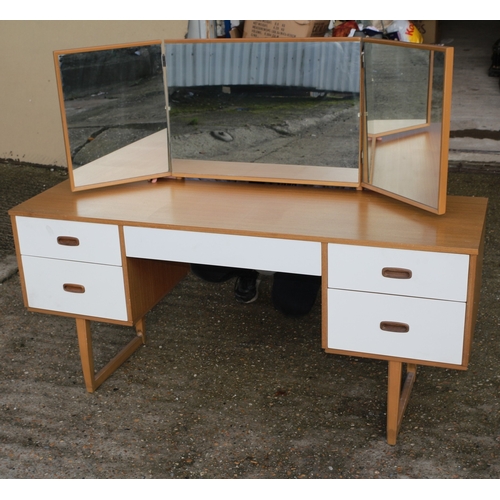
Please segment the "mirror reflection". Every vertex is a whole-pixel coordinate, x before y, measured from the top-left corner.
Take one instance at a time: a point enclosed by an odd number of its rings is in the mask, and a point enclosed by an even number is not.
[[[168,170],[166,125],[167,121],[164,77],[161,44],[159,43],[57,54],[60,73],[67,137],[68,160],[75,189],[84,186],[164,173]]]
[[[438,207],[441,165],[441,143],[444,75],[444,54],[416,47],[366,43],[365,48],[365,70],[367,126],[366,148],[367,152],[363,173],[363,180],[372,186],[436,209]]]
[[[196,175],[209,175],[224,162],[238,162],[242,168],[239,175],[255,175],[261,177],[294,177],[295,173],[309,179],[340,180],[358,182],[360,131],[360,41],[254,42],[235,40],[222,43],[166,43],[170,138],[170,147],[174,174],[185,171],[191,165],[196,165]],[[175,160],[204,160],[195,163]],[[210,161],[218,161],[217,167]]]
[[[185,40],[124,45],[54,52],[71,186],[77,190],[167,176],[324,185],[368,188],[436,213],[444,213],[446,201],[447,154],[451,100],[452,48],[370,39],[311,38],[306,40],[262,39]]]

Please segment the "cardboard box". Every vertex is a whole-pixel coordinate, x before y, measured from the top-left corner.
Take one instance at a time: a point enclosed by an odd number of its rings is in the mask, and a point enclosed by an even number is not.
[[[410,21],[415,25],[422,35],[424,44],[432,44],[439,43],[438,21],[418,20],[420,21]]]
[[[263,38],[267,37],[280,38],[285,37],[296,38],[319,37],[323,37],[328,28],[330,21],[296,21],[262,20],[258,21],[245,21],[244,25],[243,38]]]

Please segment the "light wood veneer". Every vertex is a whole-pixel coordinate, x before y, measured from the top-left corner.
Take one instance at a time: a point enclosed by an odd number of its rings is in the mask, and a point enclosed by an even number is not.
[[[394,445],[419,364],[466,370],[468,365],[479,298],[481,268],[487,199],[448,196],[446,215],[437,216],[375,193],[342,188],[170,179],[108,187],[95,191],[72,192],[67,181],[10,210],[16,244],[25,304],[30,310],[75,317],[86,388],[91,393],[145,341],[144,315],[187,274],[189,262],[265,267],[270,270],[322,275],[322,344],[327,352],[388,360],[389,364],[387,438]],[[55,286],[59,295],[70,294],[70,301],[77,301],[87,283],[72,283],[63,291],[67,267],[97,265],[118,270],[120,283],[123,287],[123,314],[113,316],[101,308],[95,313],[61,305],[57,300],[45,302],[33,302],[33,291],[43,292],[43,282],[31,282],[37,266],[44,259],[50,259],[54,268],[44,280],[61,280]],[[93,319],[134,326],[138,335],[98,373],[94,372],[90,323]],[[89,230],[94,226],[113,234],[111,246],[119,248],[120,258],[109,263],[104,257],[80,250],[96,236]],[[211,241],[223,242],[227,249],[220,259],[206,244]],[[66,245],[67,237],[81,239],[81,247]],[[406,365],[406,380],[401,391],[401,378]],[[353,318],[370,317],[371,324]]]

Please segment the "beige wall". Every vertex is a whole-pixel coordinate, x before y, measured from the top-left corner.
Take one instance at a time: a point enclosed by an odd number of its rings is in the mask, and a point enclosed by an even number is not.
[[[187,21],[0,21],[0,121],[0,159],[8,159],[45,165],[66,166],[65,154],[52,51],[57,50],[111,44],[155,40],[184,38],[187,32]]]

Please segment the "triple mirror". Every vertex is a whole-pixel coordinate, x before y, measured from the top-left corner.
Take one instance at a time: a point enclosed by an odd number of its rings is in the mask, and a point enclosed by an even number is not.
[[[244,39],[160,41],[54,52],[70,180],[73,191],[160,177],[203,178],[369,188],[439,214],[445,211],[448,144],[451,95],[452,48],[353,38],[311,38],[307,39]]]

